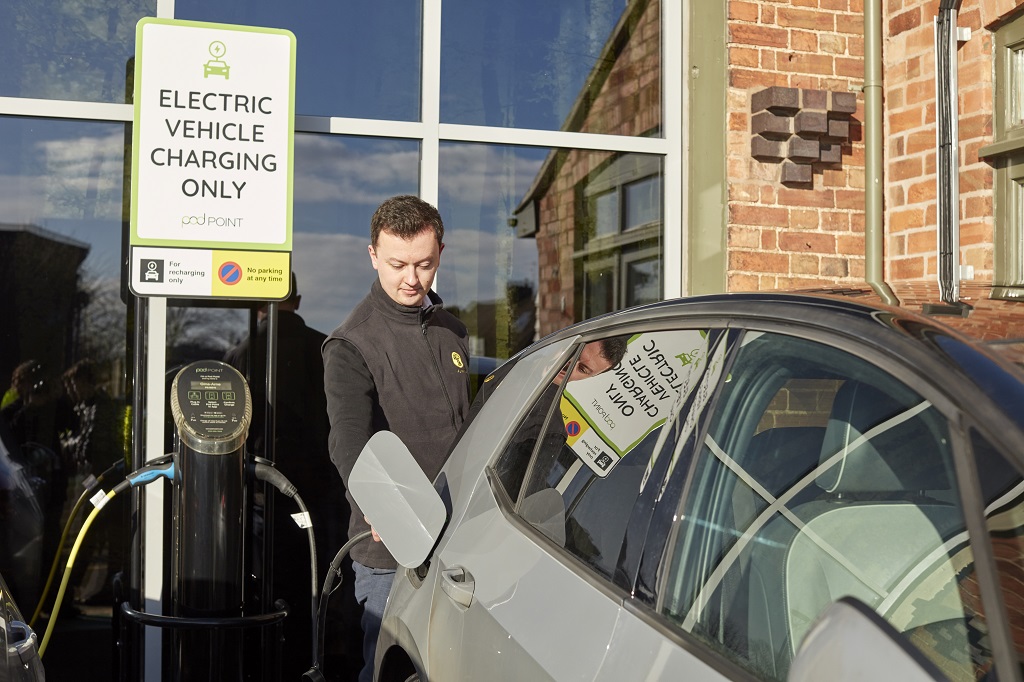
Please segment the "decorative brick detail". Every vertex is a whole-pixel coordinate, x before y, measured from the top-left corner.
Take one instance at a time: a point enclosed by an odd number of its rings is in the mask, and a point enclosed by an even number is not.
[[[753,94],[751,101],[752,113],[768,110],[778,114],[787,115],[794,115],[800,108],[800,90],[793,88],[773,86]]]
[[[785,146],[783,142],[774,140],[770,140],[760,136],[754,136],[751,141],[751,153],[752,157],[762,162],[768,163],[770,162],[777,163],[781,161],[785,158]]]
[[[751,97],[751,151],[753,158],[764,163],[781,163],[781,184],[809,187],[813,185],[814,163],[820,168],[841,166],[843,144],[848,142],[850,134],[850,117],[856,110],[856,97],[854,93],[774,86],[753,93]]]
[[[811,183],[813,178],[811,165],[807,164],[799,164],[785,159],[781,166],[781,182],[784,184],[804,184]]]
[[[793,127],[794,117],[779,115],[769,111],[763,111],[753,115],[751,119],[752,132],[757,136],[772,140],[787,140],[792,136],[794,131]]]

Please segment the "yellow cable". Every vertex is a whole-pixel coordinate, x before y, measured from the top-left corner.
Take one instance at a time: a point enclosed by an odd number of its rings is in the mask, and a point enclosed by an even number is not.
[[[39,650],[39,656],[41,659],[45,652],[56,622],[59,610],[70,579],[73,564],[87,531],[103,507],[115,496],[115,491],[107,492],[104,504],[95,507],[86,519],[78,535],[70,553],[59,589]]]
[[[87,491],[81,494],[70,514],[68,520],[63,529],[58,545],[58,550],[53,560],[47,580],[40,596],[39,601],[29,622],[29,626],[34,628],[37,620],[43,608],[47,596],[51,588],[63,550],[64,546],[66,540],[73,522],[88,495]]]

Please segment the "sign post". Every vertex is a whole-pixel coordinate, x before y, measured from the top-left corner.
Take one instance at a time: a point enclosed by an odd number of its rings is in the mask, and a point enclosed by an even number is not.
[[[138,296],[283,300],[289,294],[292,239],[292,197],[296,36],[285,30],[151,18],[143,18],[137,26],[130,238],[130,288]]]

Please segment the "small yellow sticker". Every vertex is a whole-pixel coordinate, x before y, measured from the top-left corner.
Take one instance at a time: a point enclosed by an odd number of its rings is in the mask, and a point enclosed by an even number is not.
[[[463,361],[460,354],[457,352],[452,352],[452,361],[455,366],[460,369],[464,367]]]

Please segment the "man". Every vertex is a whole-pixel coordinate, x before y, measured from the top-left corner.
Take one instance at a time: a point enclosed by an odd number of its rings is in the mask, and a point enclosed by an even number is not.
[[[323,344],[327,405],[331,423],[330,455],[347,488],[350,471],[365,444],[376,431],[391,430],[404,441],[428,478],[435,478],[443,464],[450,445],[469,411],[468,334],[465,326],[442,308],[442,301],[431,289],[443,247],[444,224],[436,208],[414,196],[396,196],[382,203],[371,219],[369,255],[377,274],[369,293]],[[376,537],[352,547],[356,597],[363,606],[364,664],[359,680],[371,681],[377,637],[397,563]],[[346,494],[351,510],[349,537],[371,528],[351,496]]]
[[[333,472],[328,457],[328,421],[323,383],[324,373],[320,350],[326,335],[307,326],[298,312],[302,298],[293,273],[289,298],[278,303],[277,330],[277,375],[275,413],[275,465],[298,490],[310,513],[317,550],[318,577],[322,577],[335,553],[343,542],[343,526],[334,502],[343,494],[341,482]],[[282,679],[296,679],[309,668],[312,642],[312,606],[307,582],[297,579],[295,571],[309,571],[307,534],[291,518],[298,510],[293,501],[277,495],[274,506],[274,548],[273,595],[288,602],[291,612],[285,623],[285,645],[282,666]],[[270,456],[264,442],[266,403],[267,303],[258,308],[257,337],[245,339],[225,355],[224,360],[244,374],[251,357],[251,390],[253,410],[248,442],[248,451],[261,456]]]

